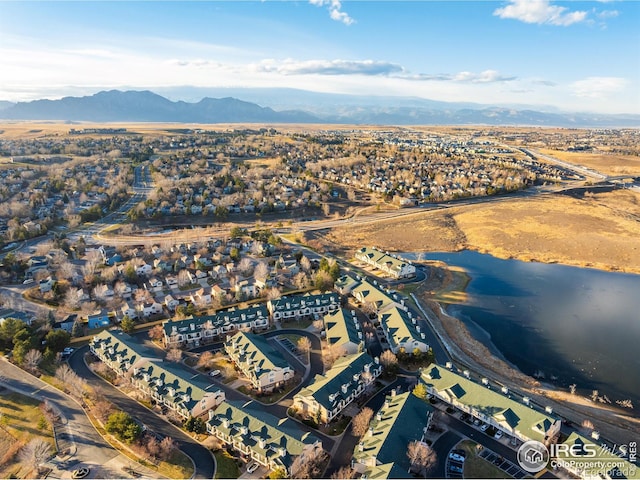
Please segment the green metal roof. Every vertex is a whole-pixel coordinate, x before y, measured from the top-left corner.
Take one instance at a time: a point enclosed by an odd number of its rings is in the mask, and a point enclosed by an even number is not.
[[[301,430],[295,421],[288,419],[280,419],[265,412],[263,406],[251,401],[247,403],[240,401],[226,400],[210,413],[210,418],[207,423],[226,435],[239,439],[241,443],[268,459],[284,466],[290,467],[294,456],[300,455],[305,447],[314,444],[320,440],[311,434]],[[225,427],[225,420],[229,421]]]
[[[370,467],[364,472],[363,476],[370,480],[399,479],[405,479],[409,477],[408,472],[397,466],[396,463],[386,463],[388,464],[379,465],[375,467]]]
[[[140,343],[136,339],[120,330],[104,330],[92,338],[89,345],[96,351],[104,346],[104,351],[101,351],[101,355],[103,355],[114,363],[120,355],[122,359],[122,364],[128,363],[132,366],[137,362],[144,358],[155,359],[162,357],[158,352]],[[113,353],[109,350],[113,347]]]
[[[235,335],[228,338],[225,342],[225,349],[234,359],[238,363],[247,364],[251,363],[251,369],[258,367],[260,372],[267,372],[273,370],[286,368],[290,366],[281,353],[269,344],[265,338],[259,335],[243,332],[239,332]],[[245,353],[240,353],[243,349]]]
[[[168,320],[163,323],[163,328],[166,335],[170,336],[174,327],[181,333],[187,333],[197,331],[205,324],[209,322],[216,328],[226,325],[233,324],[239,324],[253,322],[259,319],[268,319],[269,314],[264,304],[259,304],[243,309],[233,309],[218,312],[213,315],[194,317],[178,321]],[[194,329],[190,328],[193,323]]]
[[[370,429],[361,440],[361,444],[356,446],[353,457],[356,462],[364,464],[375,454],[377,462],[383,464],[394,463],[396,467],[404,471],[404,477],[408,476],[410,462],[407,456],[407,449],[409,444],[416,440],[420,441],[434,409],[428,403],[409,392],[394,396],[390,395],[386,397],[384,405],[374,416],[370,424]]]
[[[362,334],[359,328],[359,324],[355,315],[348,310],[340,309],[335,312],[325,315],[323,320],[325,325],[326,337],[329,344],[339,346],[349,342],[353,343],[356,345],[363,343],[363,339],[358,336],[358,333]]]
[[[532,440],[544,441],[545,433],[554,423],[557,419],[553,416],[539,411],[529,406],[512,399],[484,385],[479,384],[474,381],[435,364],[432,364],[422,370],[420,379],[428,386],[432,386],[439,392],[444,392],[461,403],[489,417],[493,417],[496,421],[511,430],[515,430]]]
[[[312,397],[321,405],[329,411],[333,410],[340,401],[349,397],[359,384],[360,376],[365,369],[366,364],[371,370],[380,368],[366,352],[355,354],[342,357],[335,362],[332,368],[323,375],[316,375],[313,382],[308,386],[300,391],[295,397]],[[347,385],[346,393],[341,390],[343,385]],[[358,376],[358,380],[354,380],[354,376]]]

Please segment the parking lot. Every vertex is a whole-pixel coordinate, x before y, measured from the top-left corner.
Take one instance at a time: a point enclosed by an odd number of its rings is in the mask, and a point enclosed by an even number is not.
[[[485,448],[479,454],[479,456],[492,463],[513,478],[520,479],[530,475],[530,474],[521,469],[518,465],[516,465],[493,452]]]

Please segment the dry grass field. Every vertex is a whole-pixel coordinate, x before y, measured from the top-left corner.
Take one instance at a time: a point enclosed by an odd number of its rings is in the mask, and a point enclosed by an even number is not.
[[[541,153],[578,165],[582,165],[593,169],[604,174],[615,176],[618,175],[640,175],[640,156],[599,153],[570,152],[564,151],[545,149],[538,149]]]
[[[373,245],[387,250],[400,251],[457,251],[465,248],[491,254],[501,258],[515,258],[523,260],[593,267],[608,270],[640,273],[640,195],[627,189],[585,197],[580,199],[561,195],[450,208],[445,211],[436,211],[364,226],[342,227],[331,231],[319,240],[326,242],[328,248],[354,249],[364,245]]]

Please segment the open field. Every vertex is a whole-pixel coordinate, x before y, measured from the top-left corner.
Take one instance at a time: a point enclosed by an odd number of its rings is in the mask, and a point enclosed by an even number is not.
[[[328,248],[350,250],[366,245],[373,245],[386,250],[418,252],[451,251],[470,249],[505,258],[599,268],[605,270],[640,273],[640,195],[627,189],[577,198],[561,195],[457,207],[412,216],[408,219],[390,220],[369,225],[336,228],[320,238]]]
[[[580,165],[591,168],[601,173],[613,176],[622,175],[640,175],[640,156],[601,153],[570,152],[546,149],[539,149],[540,153],[548,155],[573,164]]]

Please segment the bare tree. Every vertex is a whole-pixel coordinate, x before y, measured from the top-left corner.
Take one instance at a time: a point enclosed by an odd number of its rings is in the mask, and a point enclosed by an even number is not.
[[[331,368],[337,359],[345,354],[345,350],[340,346],[334,344],[332,345],[328,345],[323,351],[323,365],[327,368]]]
[[[575,395],[577,386],[575,385],[577,384],[572,384],[569,386],[570,392],[573,395]]]
[[[35,349],[31,349],[25,354],[24,359],[24,365],[27,369],[31,370],[35,370],[39,364],[42,360],[42,353]]]
[[[370,318],[377,313],[377,309],[376,305],[372,302],[365,302],[361,307],[361,311],[367,315]]]
[[[307,274],[304,272],[299,272],[294,276],[293,281],[294,286],[299,289],[303,289],[307,287],[309,282]]]
[[[420,472],[424,471],[428,471],[436,464],[437,456],[434,450],[430,446],[423,442],[416,440],[408,444],[407,452],[407,456],[409,459],[412,467],[416,467]]]
[[[180,349],[174,348],[168,351],[165,359],[168,361],[175,362],[179,362],[182,358],[182,353],[183,353]]]
[[[324,328],[325,327],[324,322],[323,320],[315,320],[312,325],[315,330],[318,331],[322,331]]]
[[[350,467],[348,466],[344,466],[332,474],[330,478],[335,480],[348,479],[352,479],[356,477],[356,471]]]
[[[165,437],[160,443],[160,458],[163,460],[168,460],[177,448],[176,444],[172,437]]]
[[[183,287],[189,284],[191,281],[189,277],[187,269],[183,269],[179,271],[178,275],[177,280],[179,287]]]
[[[208,367],[213,358],[213,354],[209,351],[206,351],[201,354],[199,359],[198,360],[197,365],[200,367]]]
[[[266,280],[269,273],[269,268],[266,262],[260,261],[256,266],[254,270],[254,277],[258,280],[264,281]]]
[[[55,378],[59,380],[62,384],[67,385],[71,382],[73,377],[76,376],[75,372],[65,363],[56,369]]]
[[[311,269],[311,263],[309,259],[305,256],[302,256],[299,263],[301,267],[304,272],[309,272]]]
[[[304,336],[303,336],[298,339],[297,343],[297,347],[299,351],[307,355],[307,360],[312,347],[311,342],[308,337]]]
[[[352,418],[352,426],[353,434],[361,438],[367,431],[369,427],[370,422],[373,416],[373,409],[366,407],[356,415]]]
[[[19,457],[22,462],[39,472],[41,466],[51,455],[52,451],[51,444],[40,438],[34,438],[21,449],[20,452]]]
[[[80,305],[80,299],[75,288],[70,288],[66,293],[64,302],[66,307],[71,310],[77,309]]]
[[[148,335],[151,340],[158,341],[162,340],[164,337],[164,330],[161,325],[157,325],[153,327],[148,331]]]
[[[246,277],[250,275],[253,267],[253,265],[251,261],[248,257],[244,257],[239,263],[238,265],[238,269],[244,277]]]
[[[398,363],[396,355],[390,350],[385,350],[380,356],[380,362],[385,369],[391,368],[396,365]]]
[[[320,468],[324,459],[326,458],[326,454],[323,449],[318,447],[316,448],[307,450],[304,454],[297,456],[294,460],[291,466],[291,478],[308,479],[316,477],[321,473]]]
[[[273,300],[278,299],[281,297],[281,290],[276,287],[271,287],[267,292],[266,298],[269,300]]]

